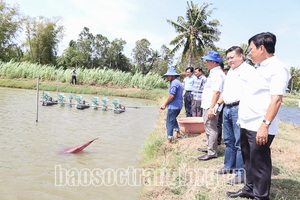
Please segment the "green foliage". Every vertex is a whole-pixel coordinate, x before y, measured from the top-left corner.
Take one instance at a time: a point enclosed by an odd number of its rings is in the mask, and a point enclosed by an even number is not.
[[[133,58],[136,64],[137,72],[142,72],[140,73],[145,74],[147,73],[146,68],[146,64],[151,54],[151,50],[150,47],[151,43],[146,39],[144,38],[140,40],[139,39],[136,43],[136,47],[133,50]]]
[[[84,27],[77,40],[71,40],[67,49],[63,53],[59,59],[59,65],[65,67],[79,67],[91,69],[94,68],[105,68],[105,66],[111,69],[116,69],[124,71],[131,71],[131,66],[129,60],[123,53],[124,45],[126,45],[126,41],[119,39],[115,39],[111,42],[105,37],[100,34],[94,35],[90,32],[89,28]]]
[[[56,58],[58,43],[61,41],[63,32],[63,26],[59,25],[60,21],[60,18],[52,19],[48,19],[43,17],[35,18],[29,18],[25,19],[26,29],[26,41],[23,45],[28,49],[24,56],[22,60],[32,62],[30,63],[49,64],[56,64]]]
[[[0,60],[4,61],[8,61],[13,58],[17,59],[22,55],[20,47],[16,44],[15,38],[18,32],[21,28],[22,19],[20,18],[19,9],[17,6],[11,6],[4,1],[2,0],[0,2]]]
[[[145,162],[145,163],[149,160],[151,160],[157,156],[159,151],[160,151],[162,143],[163,143],[163,138],[160,136],[153,134],[148,138],[148,139],[146,143],[144,144],[142,153],[143,155],[143,162]]]
[[[175,187],[171,189],[171,192],[175,195],[181,195],[182,194],[181,187]]]
[[[196,193],[195,200],[209,200],[209,198],[207,194],[198,193],[197,195]]]
[[[101,69],[97,68],[89,69],[77,68],[77,76],[78,84],[87,85],[104,85],[115,86],[134,87],[146,89],[163,88],[167,88],[168,84],[160,75],[156,74],[149,73],[146,75],[142,75],[141,73],[137,73],[133,75],[131,73],[118,70],[106,69],[108,68]],[[49,65],[44,65],[34,64],[27,62],[11,62],[5,63],[0,63],[0,76],[1,76],[13,79],[14,78],[27,78],[31,79],[39,77],[45,81],[58,81],[63,83],[71,81],[71,69],[67,69],[65,70],[62,68],[57,69],[53,66]]]
[[[298,91],[300,91],[300,68],[298,67],[299,68],[293,67],[291,67],[290,70],[291,76],[291,80],[290,78],[289,84],[290,92],[292,93]]]
[[[196,4],[191,1],[191,2],[188,6],[186,14],[186,18],[179,16],[176,22],[172,20],[167,20],[175,29],[175,31],[179,34],[169,43],[175,46],[171,52],[174,53],[183,48],[182,57],[182,61],[188,60],[188,66],[193,66],[197,60],[203,55],[205,47],[209,47],[213,49],[216,49],[214,42],[217,42],[219,39],[220,32],[217,28],[220,24],[218,20],[214,20],[208,21],[208,18],[212,15],[212,10],[208,10],[209,4],[205,3],[200,7]]]
[[[175,195],[182,195],[186,189],[187,188],[185,184],[186,184],[184,178],[180,176],[178,176],[177,178],[176,176],[175,182],[173,186],[172,188],[171,186],[171,192]]]

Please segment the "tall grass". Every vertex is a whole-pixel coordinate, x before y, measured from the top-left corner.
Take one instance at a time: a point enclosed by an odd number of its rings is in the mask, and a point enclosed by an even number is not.
[[[157,74],[149,73],[147,75],[143,75],[140,73],[132,74],[128,72],[123,72],[119,70],[114,70],[105,68],[103,69],[96,68],[92,69],[77,68],[77,80],[78,84],[93,85],[102,85],[132,87],[142,88],[144,89],[159,88],[164,89],[168,87],[167,82],[161,76]],[[0,63],[0,76],[12,79],[17,78],[37,78],[39,75],[42,81],[58,81],[64,83],[71,81],[71,69],[64,70],[63,68],[56,69],[54,66],[46,65],[33,64],[28,62],[10,62],[6,63]]]

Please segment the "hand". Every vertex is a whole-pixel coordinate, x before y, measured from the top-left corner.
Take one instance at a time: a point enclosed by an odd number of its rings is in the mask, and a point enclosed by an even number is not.
[[[214,111],[213,113],[213,109],[209,109],[208,112],[208,119],[210,119],[210,120],[214,118],[215,116]]]
[[[162,104],[160,107],[161,110],[164,110],[166,108],[166,104]]]
[[[263,145],[267,144],[268,140],[268,125],[262,124],[258,130],[257,132],[256,139],[256,143],[259,145]]]
[[[213,113],[216,115],[218,112],[219,106],[220,105],[216,104],[213,109]]]

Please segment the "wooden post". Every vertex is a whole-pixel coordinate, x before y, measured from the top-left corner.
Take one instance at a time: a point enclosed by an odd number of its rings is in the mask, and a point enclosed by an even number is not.
[[[38,109],[39,105],[38,107],[39,103],[39,86],[40,76],[38,76],[37,85],[37,107],[36,118],[36,122],[38,122]]]

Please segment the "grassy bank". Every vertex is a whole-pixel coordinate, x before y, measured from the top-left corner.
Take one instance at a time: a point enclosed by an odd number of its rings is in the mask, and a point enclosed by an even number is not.
[[[284,95],[283,100],[282,106],[293,107],[299,107],[300,103],[300,93],[297,93],[297,95],[287,94]]]
[[[165,89],[151,89],[153,90],[132,87],[128,87],[110,86],[111,87],[104,86],[82,85],[72,85],[68,83],[64,83],[52,81],[40,81],[39,88],[42,91],[53,91],[61,93],[68,93],[87,94],[91,94],[107,96],[117,96],[122,97],[139,98],[152,100],[156,101],[161,98],[161,96],[165,95],[166,91]],[[36,90],[37,86],[37,79],[0,79],[0,87],[6,87],[26,89],[32,89]]]
[[[235,175],[215,175],[213,172],[223,167],[225,145],[223,144],[218,147],[219,158],[204,162],[198,161],[197,156],[204,154],[197,151],[197,148],[207,146],[203,140],[207,138],[205,134],[197,135],[186,135],[181,139],[177,140],[175,144],[169,144],[166,140],[165,120],[166,112],[161,112],[157,124],[156,128],[150,135],[143,148],[142,155],[143,156],[142,163],[143,168],[149,169],[144,177],[145,181],[145,187],[140,199],[169,199],[184,200],[188,199],[201,200],[220,200],[227,199],[226,194],[227,191],[236,191],[244,185],[238,185],[232,186],[227,184],[228,179],[232,178]],[[280,128],[279,135],[276,136],[271,147],[272,151],[273,167],[271,194],[271,199],[276,200],[293,200],[300,199],[300,149],[298,145],[300,141],[300,126],[288,123],[280,122],[279,126]],[[182,111],[181,116],[184,116]]]
[[[197,135],[186,135],[172,144],[167,143],[165,125],[166,111],[160,111],[155,129],[150,133],[144,144],[142,151],[142,167],[149,170],[144,174],[145,186],[143,191],[140,196],[140,199],[172,199],[219,200],[226,199],[226,191],[235,191],[241,188],[243,185],[232,186],[225,184],[232,175],[215,176],[212,172],[219,169],[223,166],[224,152],[225,146],[221,144],[218,148],[219,158],[204,162],[200,162],[196,159],[200,154],[197,150],[198,147],[204,147],[206,143],[202,140],[206,138],[205,134]],[[275,137],[272,147],[273,169],[271,193],[271,199],[279,200],[300,199],[300,149],[298,145],[300,141],[300,126],[296,126],[288,123],[280,123],[280,130],[279,135]],[[86,85],[78,85],[74,86],[67,83],[54,82],[48,81],[42,81],[40,84],[40,90],[49,91],[56,91],[68,93],[93,94],[112,96],[119,96],[148,99],[156,101],[159,106],[164,101],[167,95],[167,89],[155,89],[149,90],[133,87],[121,87],[117,86],[105,87]],[[36,89],[36,79],[0,79],[0,87],[8,87],[28,89]],[[291,96],[285,96],[283,102],[284,105],[297,105],[299,98]]]

